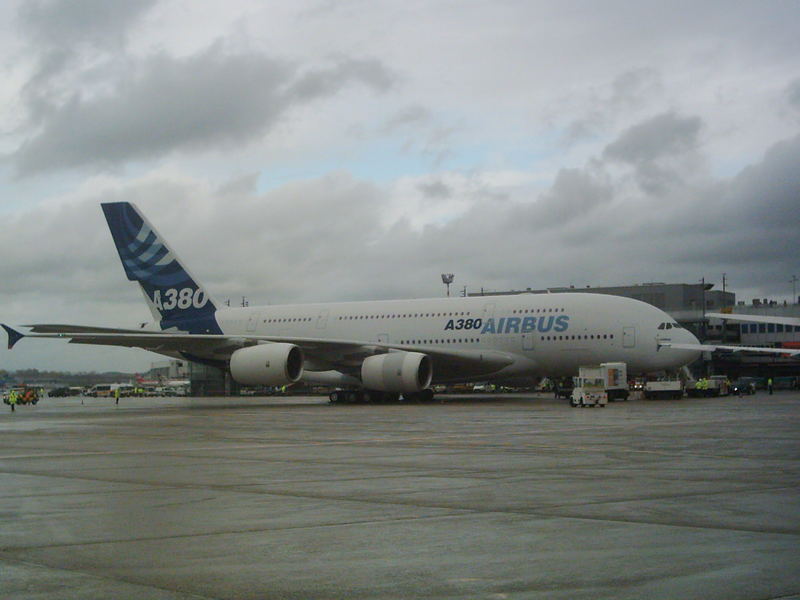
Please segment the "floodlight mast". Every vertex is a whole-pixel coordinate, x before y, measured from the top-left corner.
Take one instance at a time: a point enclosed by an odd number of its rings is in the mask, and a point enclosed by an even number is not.
[[[454,280],[454,274],[450,273],[448,274],[441,274],[441,278],[443,283],[446,285],[447,293],[447,297],[451,296],[450,295],[450,285]]]

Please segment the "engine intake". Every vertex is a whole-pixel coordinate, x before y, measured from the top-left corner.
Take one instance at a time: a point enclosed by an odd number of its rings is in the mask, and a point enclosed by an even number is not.
[[[432,367],[430,359],[426,354],[414,352],[393,352],[369,357],[363,361],[361,369],[361,379],[365,388],[379,391],[399,393],[408,393],[417,392],[427,388],[430,384],[432,379]]]
[[[298,381],[302,375],[304,359],[302,351],[299,347],[292,344],[282,343],[271,343],[248,347],[237,350],[231,355],[230,364],[231,375],[238,383],[248,385],[284,385]]]

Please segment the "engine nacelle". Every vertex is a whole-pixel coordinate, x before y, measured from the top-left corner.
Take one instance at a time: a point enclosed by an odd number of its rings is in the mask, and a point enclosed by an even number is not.
[[[253,346],[237,350],[231,355],[230,364],[231,375],[238,383],[248,385],[284,385],[298,381],[302,375],[304,359],[302,351],[299,347],[292,344],[282,343],[271,343]]]
[[[391,352],[389,353],[369,357],[363,361],[361,369],[362,382],[365,388],[379,391],[399,393],[409,393],[418,392],[426,388],[430,385],[432,377],[432,365],[429,357],[423,353],[411,352]]]

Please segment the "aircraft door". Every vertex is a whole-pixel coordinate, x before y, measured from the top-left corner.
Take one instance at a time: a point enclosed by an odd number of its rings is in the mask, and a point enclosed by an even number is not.
[[[329,309],[322,309],[319,314],[316,323],[316,329],[325,329],[326,327],[329,314]]]
[[[260,316],[260,315],[256,313],[251,315],[248,319],[246,325],[246,333],[255,333]]]
[[[634,348],[636,343],[636,328],[632,326],[627,327],[623,327],[623,335],[622,344],[623,348]]]
[[[531,333],[522,333],[522,351],[530,351],[534,350],[534,335]]]

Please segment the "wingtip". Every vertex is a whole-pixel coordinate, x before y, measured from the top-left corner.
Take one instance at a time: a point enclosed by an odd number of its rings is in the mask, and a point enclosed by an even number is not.
[[[21,333],[9,326],[4,324],[0,324],[7,333],[8,337],[8,349],[11,350],[17,342],[25,336]]]

